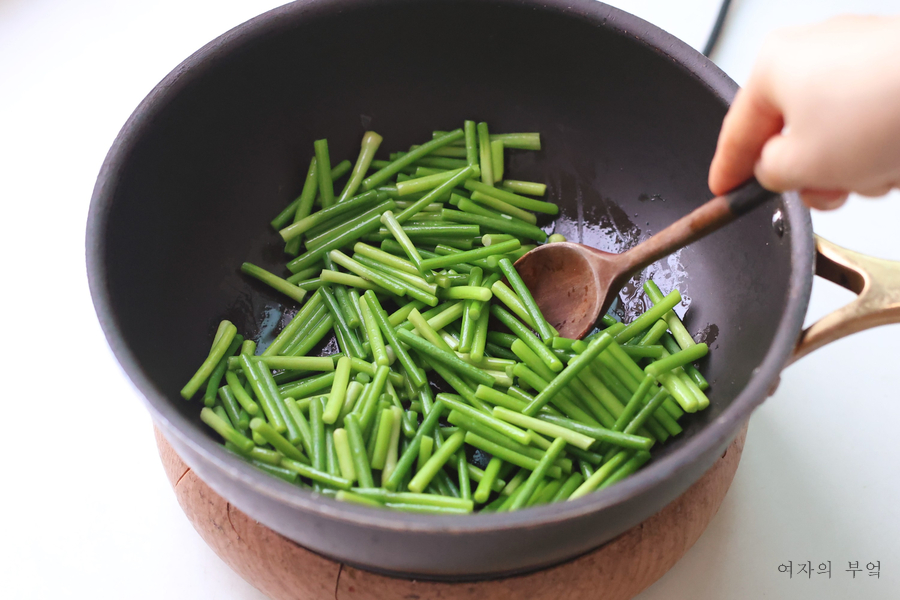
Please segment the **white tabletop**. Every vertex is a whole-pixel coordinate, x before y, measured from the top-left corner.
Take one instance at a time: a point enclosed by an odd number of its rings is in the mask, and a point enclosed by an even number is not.
[[[3,346],[5,412],[3,474],[0,502],[6,518],[0,545],[2,596],[10,598],[81,598],[262,599],[262,595],[240,579],[206,547],[179,509],[156,455],[150,419],[108,349],[91,305],[85,274],[83,237],[88,204],[97,171],[116,133],[143,96],[180,61],[213,37],[281,2],[274,0],[164,0],[143,3],[108,0],[0,0],[0,195],[6,341]],[[780,389],[753,416],[741,467],[720,511],[705,534],[674,569],[639,597],[643,600],[794,598],[798,599],[897,598],[900,590],[900,484],[894,419],[900,424],[900,405],[894,376],[899,328],[892,326],[856,335],[813,354],[784,372]],[[745,79],[765,33],[779,26],[814,22],[840,12],[900,12],[897,0],[736,0],[714,60],[739,83]],[[841,245],[887,258],[900,259],[894,224],[900,223],[900,193],[885,201],[854,199],[838,213],[814,215],[815,231]],[[701,48],[718,6],[716,0],[635,0],[616,2]],[[808,317],[815,319],[852,298],[832,284],[816,282]],[[797,562],[832,562],[832,575],[796,576]],[[845,572],[849,562],[881,562],[881,578]],[[794,563],[793,579],[777,570],[786,561]]]

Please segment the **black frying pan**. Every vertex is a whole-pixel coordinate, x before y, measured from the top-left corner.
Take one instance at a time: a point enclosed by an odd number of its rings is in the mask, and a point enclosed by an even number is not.
[[[432,130],[457,128],[465,118],[488,121],[493,131],[540,131],[545,145],[541,153],[509,152],[508,172],[524,179],[548,182],[549,196],[561,205],[560,228],[570,239],[617,250],[664,226],[709,198],[706,177],[719,127],[737,86],[708,60],[672,36],[632,16],[591,0],[322,0],[282,6],[235,29],[201,49],[166,77],[139,106],[116,139],[97,180],[88,224],[87,251],[91,289],[102,326],[119,361],[143,394],[153,417],[182,458],[222,496],[265,525],[317,552],[372,569],[434,577],[475,577],[526,570],[562,561],[604,543],[662,508],[706,472],[777,380],[797,341],[810,293],[815,252],[809,214],[792,194],[684,250],[678,260],[687,276],[679,285],[693,300],[686,322],[690,330],[718,328],[704,371],[712,385],[710,409],[684,419],[685,433],[657,451],[649,467],[619,484],[579,500],[506,514],[445,517],[410,515],[339,503],[269,477],[230,455],[198,420],[199,405],[182,401],[178,392],[207,351],[217,322],[228,317],[241,331],[265,335],[279,322],[283,299],[242,277],[237,269],[245,259],[278,271],[285,258],[268,220],[298,194],[315,138],[328,137],[334,159],[354,158],[363,130],[373,129],[385,136],[385,151],[427,141]]]

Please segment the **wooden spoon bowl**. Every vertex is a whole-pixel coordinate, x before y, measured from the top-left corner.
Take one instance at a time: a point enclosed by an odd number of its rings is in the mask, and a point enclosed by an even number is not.
[[[762,188],[754,178],[727,194],[714,198],[676,221],[655,235],[621,254],[608,253],[585,245],[567,242],[556,242],[539,246],[521,257],[515,264],[516,268],[546,319],[563,337],[579,339],[591,330],[600,316],[606,313],[619,291],[630,278],[654,262],[721,228],[769,200],[776,198],[777,194]]]
[[[615,269],[609,268],[609,257],[615,259],[618,255],[608,253],[580,244],[568,242],[560,242],[539,246],[517,261],[515,267],[526,284],[547,321],[564,337],[576,339],[586,334],[597,320],[597,316],[605,313],[615,296],[606,294],[607,289],[620,289],[627,279],[620,281],[610,281],[610,274],[615,275]]]

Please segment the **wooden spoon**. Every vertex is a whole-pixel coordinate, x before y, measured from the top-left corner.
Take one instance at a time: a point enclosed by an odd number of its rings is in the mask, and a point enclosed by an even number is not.
[[[714,198],[638,245],[620,254],[608,253],[582,244],[563,242],[541,245],[521,257],[515,266],[547,320],[562,336],[575,339],[581,338],[592,329],[599,316],[606,313],[620,290],[631,277],[656,261],[689,244],[715,231],[770,199],[779,195],[761,187],[756,180],[752,179],[728,194]]]

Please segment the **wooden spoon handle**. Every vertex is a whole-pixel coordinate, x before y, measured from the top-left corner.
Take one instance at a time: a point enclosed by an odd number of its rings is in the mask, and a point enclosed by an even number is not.
[[[719,196],[707,202],[642,243],[622,254],[628,260],[629,272],[633,273],[641,270],[660,259],[724,226],[779,194],[765,189],[754,178],[724,196]]]

